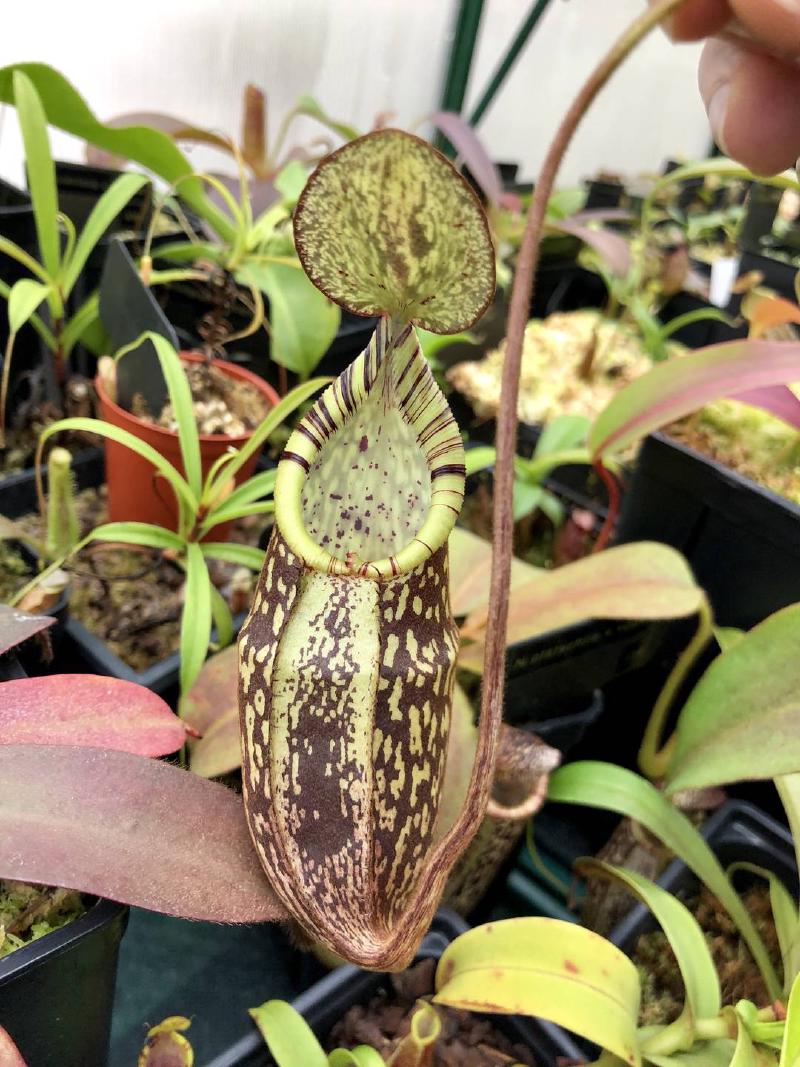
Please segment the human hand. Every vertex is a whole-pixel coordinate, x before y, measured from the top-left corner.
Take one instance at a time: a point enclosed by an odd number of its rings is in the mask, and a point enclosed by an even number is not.
[[[796,164],[800,152],[800,0],[688,0],[672,17],[667,28],[674,41],[687,41],[708,38],[699,65],[699,85],[716,141],[726,153],[760,174],[773,174]]]

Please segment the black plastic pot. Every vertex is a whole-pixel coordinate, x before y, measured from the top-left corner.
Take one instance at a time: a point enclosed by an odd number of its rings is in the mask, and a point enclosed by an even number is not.
[[[618,543],[653,539],[677,548],[688,558],[699,584],[708,592],[719,624],[748,629],[775,611],[800,599],[800,507],[660,433],[645,439],[623,504],[617,534]]]
[[[0,1024],[9,1032],[29,1067],[104,1067],[107,1062],[112,1008],[120,942],[126,926],[128,910],[124,905],[98,899],[83,916],[0,960]]]
[[[12,520],[38,510],[38,503],[36,489],[35,470],[30,468],[0,479],[0,514]],[[104,479],[104,463],[102,450],[95,448],[89,448],[73,455],[72,469],[78,491],[103,484]],[[42,470],[44,491],[47,492],[48,484],[47,468],[44,464]]]
[[[757,252],[763,240],[771,237],[775,220],[783,194],[783,190],[770,185],[754,182],[751,187],[744,217],[739,230],[738,239],[739,246],[744,250]]]
[[[389,989],[389,977],[347,965],[336,969],[294,1000],[293,1005],[304,1017],[319,1038],[323,1039],[349,1008],[357,1004],[365,1004],[382,988]],[[559,1058],[579,1059],[582,1055],[577,1045],[562,1030],[548,1023],[520,1016],[489,1016],[492,1023],[514,1040],[527,1044],[539,1059],[540,1067],[556,1067]],[[260,1035],[254,1030],[205,1067],[274,1067],[274,1063]],[[442,910],[438,913],[416,959],[439,958],[452,940],[469,928],[467,923],[452,912]]]
[[[796,299],[794,283],[798,268],[791,262],[775,258],[767,254],[751,250],[747,250],[742,253],[739,266],[739,277],[754,271],[763,274],[763,285],[775,291],[781,296],[794,303]]]
[[[713,319],[702,319],[677,329],[669,339],[693,349],[746,337],[748,327],[746,322],[735,326]],[[659,320],[665,324],[682,315],[696,311],[710,309],[712,304],[693,293],[687,292],[679,292],[664,304],[658,314]]]
[[[605,209],[611,209],[619,207],[625,192],[625,186],[621,182],[614,180],[593,179],[586,182],[587,197],[585,206],[586,210]]]

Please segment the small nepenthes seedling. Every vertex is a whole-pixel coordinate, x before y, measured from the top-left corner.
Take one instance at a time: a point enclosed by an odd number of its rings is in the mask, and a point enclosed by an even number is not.
[[[425,142],[394,129],[361,137],[325,159],[310,179],[295,212],[295,240],[302,263],[315,285],[349,312],[381,317],[369,346],[321,396],[292,434],[278,468],[274,530],[251,612],[240,637],[240,704],[245,802],[251,835],[271,884],[297,925],[331,950],[369,968],[397,970],[407,965],[434,912],[449,870],[472,836],[460,822],[435,848],[433,838],[444,768],[458,640],[449,605],[446,543],[463,501],[464,457],[459,430],[420,350],[415,325],[440,334],[468,329],[487,308],[494,291],[494,253],[483,211],[471,190],[448,162]]]

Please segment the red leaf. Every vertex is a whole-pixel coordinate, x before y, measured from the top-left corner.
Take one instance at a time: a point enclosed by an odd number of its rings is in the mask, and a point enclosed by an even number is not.
[[[800,401],[788,386],[784,385],[756,388],[740,393],[734,394],[733,398],[739,401],[753,405],[771,413],[793,427],[800,428]]]
[[[631,253],[628,241],[620,235],[606,229],[598,229],[579,223],[575,218],[548,222],[549,226],[575,236],[589,246],[602,257],[616,276],[624,277],[629,273],[631,265]]]
[[[515,194],[506,193],[503,188],[499,170],[492,161],[473,128],[456,112],[435,112],[428,117],[445,134],[469,169],[471,174],[489,202],[503,206],[514,211],[521,211],[521,202]]]
[[[179,750],[185,739],[184,725],[160,697],[138,684],[104,676],[82,675],[53,675],[0,683],[0,744],[78,745],[119,750],[147,756],[160,756]]]
[[[739,397],[754,390],[800,380],[800,343],[754,340],[733,341],[701,349],[660,363],[619,391],[595,421],[589,433],[588,444],[593,456],[598,457],[622,450],[653,431],[697,410],[710,402],[726,397]]]
[[[31,637],[53,625],[56,621],[52,616],[32,615],[4,604],[0,604],[0,655],[2,655]]]
[[[209,779],[234,770],[241,765],[241,747],[238,702],[238,650],[235,643],[210,657],[203,666],[196,680],[181,701],[181,714],[186,723],[201,734],[200,740],[190,742],[190,765],[193,772]]]
[[[5,1029],[0,1025],[0,1067],[27,1067],[27,1066],[15,1044]]]
[[[269,887],[251,843],[240,798],[230,790],[166,763],[122,752],[64,746],[2,745],[0,749],[0,877],[67,887],[182,918],[222,922],[256,922],[286,919],[286,914]]]

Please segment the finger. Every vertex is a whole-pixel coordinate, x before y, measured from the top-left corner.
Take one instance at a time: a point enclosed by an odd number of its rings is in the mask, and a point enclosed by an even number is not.
[[[706,44],[700,64],[699,83],[715,138],[725,152],[759,174],[773,174],[794,165],[800,152],[800,110],[795,106],[800,94],[800,68],[741,44],[716,38]]]
[[[730,0],[689,0],[665,22],[665,29],[675,41],[685,41],[698,40],[720,32],[732,17]]]
[[[781,55],[800,56],[800,0],[730,0],[730,5],[741,26],[760,45]]]

